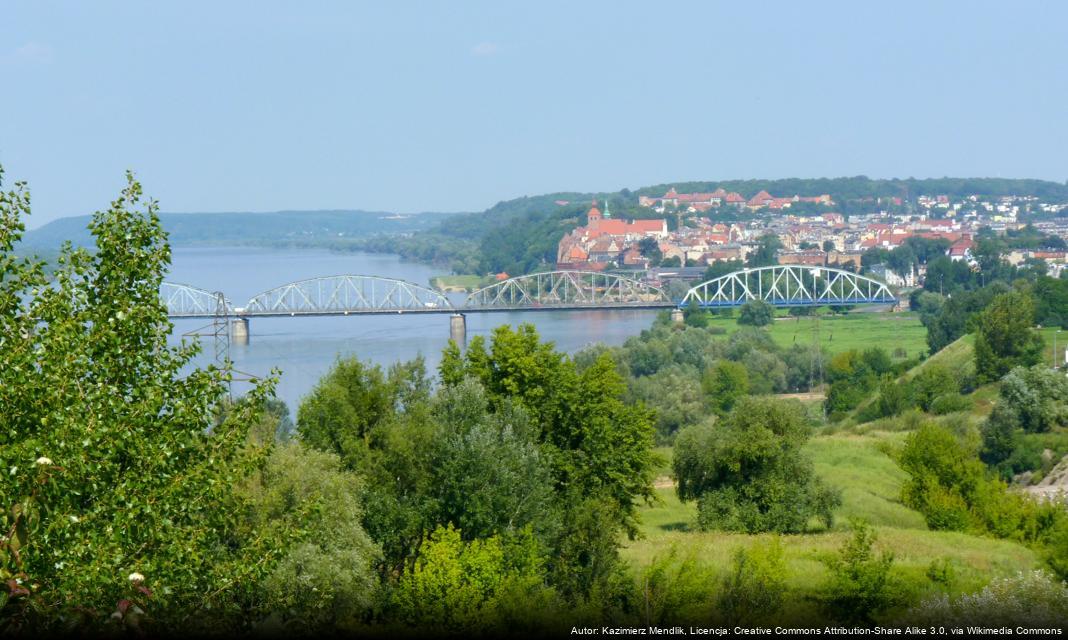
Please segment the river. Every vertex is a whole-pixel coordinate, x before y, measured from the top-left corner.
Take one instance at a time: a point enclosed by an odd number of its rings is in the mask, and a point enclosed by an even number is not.
[[[265,377],[273,367],[283,371],[276,393],[295,413],[300,401],[339,358],[354,357],[384,366],[423,355],[429,371],[435,371],[449,336],[449,315],[409,315],[391,316],[251,318],[249,345],[230,345],[230,356],[238,372]],[[406,280],[424,286],[443,270],[427,265],[403,261],[398,256],[386,254],[336,253],[324,250],[239,247],[208,247],[200,248],[174,248],[168,280],[214,291],[223,291],[235,306],[242,308],[251,297],[270,288],[312,277],[346,274],[375,275]],[[534,323],[543,340],[553,341],[557,348],[571,353],[596,342],[615,346],[650,326],[657,312],[648,310],[588,311],[467,314],[467,339],[480,335],[487,336],[500,324]],[[205,326],[206,320],[176,320],[172,341]],[[214,349],[211,338],[203,338],[203,351],[195,364],[203,366],[212,361]],[[448,294],[452,303],[462,304],[465,294]],[[247,389],[237,382],[233,388],[236,395]]]

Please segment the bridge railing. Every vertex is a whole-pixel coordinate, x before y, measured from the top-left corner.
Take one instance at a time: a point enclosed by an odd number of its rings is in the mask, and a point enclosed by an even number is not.
[[[739,306],[750,300],[762,300],[778,307],[802,306],[880,304],[895,304],[898,299],[885,283],[841,269],[803,265],[778,265],[766,267],[740,270],[697,285],[688,291],[681,304],[685,306],[693,300],[703,307],[728,307]]]
[[[337,275],[302,280],[277,287],[254,296],[240,312],[252,315],[316,315],[358,313],[400,313],[448,309],[453,306],[444,295],[431,289],[406,281],[375,276],[355,275]]]
[[[183,317],[196,318],[210,317],[218,315],[233,315],[233,308],[229,301],[219,292],[212,292],[185,284],[168,282],[162,282],[160,289],[160,296],[167,309],[169,317],[179,318]]]
[[[627,277],[608,273],[568,270],[559,270],[510,278],[478,290],[469,295],[461,309],[535,309],[601,307],[628,307],[670,306],[672,302],[665,292],[659,288]]]

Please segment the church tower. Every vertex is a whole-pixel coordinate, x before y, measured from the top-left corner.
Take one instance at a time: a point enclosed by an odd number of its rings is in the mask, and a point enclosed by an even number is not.
[[[592,227],[596,226],[596,223],[602,220],[602,213],[597,207],[597,202],[594,198],[592,205],[587,214],[587,226]]]

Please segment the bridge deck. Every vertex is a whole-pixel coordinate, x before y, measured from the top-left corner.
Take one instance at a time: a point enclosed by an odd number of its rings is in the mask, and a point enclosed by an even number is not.
[[[242,311],[234,310],[229,314],[233,317],[246,318],[275,317],[318,317],[376,315],[385,316],[408,315],[495,313],[520,312],[583,311],[598,310],[650,310],[676,308],[677,302],[642,302],[630,304],[572,304],[568,305],[532,307],[528,306],[503,307],[444,307],[420,309],[404,309],[400,310],[374,309],[338,311],[297,311],[293,312],[273,311]],[[216,317],[214,314],[198,313],[196,314],[175,314],[167,316],[173,319],[208,319]]]

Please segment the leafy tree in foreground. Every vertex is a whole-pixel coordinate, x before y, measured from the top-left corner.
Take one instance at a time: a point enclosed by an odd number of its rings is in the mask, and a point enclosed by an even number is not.
[[[678,482],[677,492],[681,501],[698,500],[698,521],[702,529],[719,529],[752,533],[768,531],[794,533],[804,531],[809,519],[818,515],[829,528],[833,519],[833,511],[840,503],[840,495],[827,487],[816,477],[811,461],[800,451],[810,434],[798,404],[747,398],[741,398],[727,418],[713,424],[703,424],[687,428],[679,434],[675,445],[674,472]]]
[[[238,624],[250,605],[248,590],[270,571],[281,554],[283,530],[251,530],[244,521],[242,504],[232,488],[255,469],[266,449],[247,445],[247,431],[273,382],[257,383],[249,398],[217,420],[229,372],[212,368],[182,373],[198,349],[193,345],[167,346],[171,327],[158,291],[171,255],[153,201],[140,208],[142,188],[130,175],[126,187],[108,210],[94,214],[90,229],[96,241],[96,253],[64,247],[52,283],[45,283],[39,264],[13,258],[12,251],[23,230],[22,217],[29,213],[29,195],[22,183],[0,197],[0,465],[5,473],[0,507],[0,619],[0,629],[60,629],[59,625],[98,627],[105,624],[176,625],[183,629],[220,628],[227,621]]]

